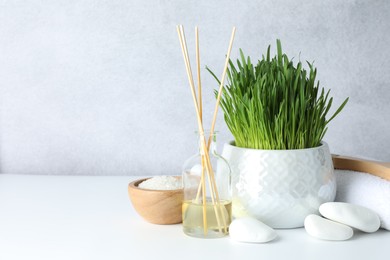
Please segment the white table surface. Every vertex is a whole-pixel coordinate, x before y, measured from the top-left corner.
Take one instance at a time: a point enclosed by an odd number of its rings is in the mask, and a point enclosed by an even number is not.
[[[351,240],[340,242],[335,242],[318,240],[307,235],[304,229],[277,230],[278,240],[264,244],[249,244],[233,242],[229,237],[218,239],[197,239],[184,235],[180,225],[155,225],[145,222],[134,210],[127,196],[127,185],[130,181],[142,177],[123,176],[109,177],[87,176],[52,176],[0,174],[0,260],[21,259],[68,259],[72,260],[105,259],[216,259],[315,259],[319,260],[352,259],[390,259],[390,231],[381,230],[372,234],[356,233]]]

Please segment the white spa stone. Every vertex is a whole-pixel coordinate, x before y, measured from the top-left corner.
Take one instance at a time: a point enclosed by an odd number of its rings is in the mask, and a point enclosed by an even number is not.
[[[353,229],[350,227],[343,224],[339,223],[326,219],[314,214],[310,214],[305,218],[304,225],[306,232],[310,235],[319,239],[328,240],[336,240],[340,241],[350,239],[353,235]]]
[[[329,202],[321,205],[319,209],[320,213],[325,217],[332,220],[352,227],[368,233],[374,232],[378,230],[380,226],[380,220],[377,214],[371,210],[367,208],[360,206],[348,203],[338,202]]]
[[[254,218],[250,217],[245,217],[233,220],[229,227],[229,234],[231,238],[236,241],[242,242],[255,243],[263,243],[271,241],[277,237],[276,231],[270,227],[258,220]]]

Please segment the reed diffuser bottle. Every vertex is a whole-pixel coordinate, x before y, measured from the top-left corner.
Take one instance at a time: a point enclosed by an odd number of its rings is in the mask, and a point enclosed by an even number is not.
[[[217,154],[216,149],[216,136],[214,132],[215,124],[224,81],[225,78],[231,50],[235,33],[235,27],[233,27],[224,67],[220,82],[210,133],[205,135],[203,124],[202,97],[202,90],[200,76],[199,36],[197,26],[195,30],[196,62],[197,70],[198,95],[196,93],[185,37],[183,25],[176,26],[178,34],[195,110],[198,125],[199,145],[198,153],[187,160],[183,167],[183,179],[184,199],[182,207],[183,230],[185,234],[196,237],[207,238],[214,238],[224,236],[228,234],[228,230],[231,220],[231,203],[232,199],[231,184],[231,175],[230,168],[226,160]]]
[[[197,133],[199,142],[199,149],[197,154],[186,160],[183,166],[183,177],[184,199],[182,209],[183,229],[184,233],[190,236],[204,238],[213,238],[222,237],[228,234],[228,228],[231,222],[232,189],[231,188],[231,173],[230,168],[226,160],[217,153],[216,146],[216,133],[209,134]],[[204,149],[203,145],[209,146],[209,149]],[[208,156],[204,153],[208,150]]]

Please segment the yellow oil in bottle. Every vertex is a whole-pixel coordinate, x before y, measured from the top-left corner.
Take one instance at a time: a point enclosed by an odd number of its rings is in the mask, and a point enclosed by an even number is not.
[[[207,201],[205,207],[202,202],[188,201],[184,201],[182,207],[183,229],[184,233],[190,236],[206,238],[215,238],[224,236],[228,234],[228,228],[231,222],[232,216],[231,210],[232,206],[231,201],[221,201],[216,205],[211,202],[212,201]],[[206,216],[206,221],[204,221],[204,216]]]

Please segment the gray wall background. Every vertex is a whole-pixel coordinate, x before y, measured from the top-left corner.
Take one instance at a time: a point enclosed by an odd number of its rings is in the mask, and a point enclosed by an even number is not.
[[[232,26],[238,27],[231,58],[237,58],[239,47],[254,59],[260,57],[270,43],[274,47],[276,38],[280,38],[287,54],[302,60],[315,61],[321,85],[330,89],[337,105],[349,95],[350,102],[342,113],[332,122],[325,138],[333,153],[369,157],[390,162],[390,2],[353,0],[339,1],[264,0],[260,1],[161,1],[120,0],[102,1],[8,1],[0,0],[0,172],[5,173],[43,174],[118,175],[140,175],[179,174],[183,161],[197,150],[195,115],[175,27],[179,23],[184,24],[191,54],[194,58],[194,25],[200,28],[201,51],[206,123],[210,124],[214,105],[213,90],[217,85],[204,68],[207,63],[219,76],[221,74]],[[217,125],[220,132],[219,146],[231,139],[220,112]]]

